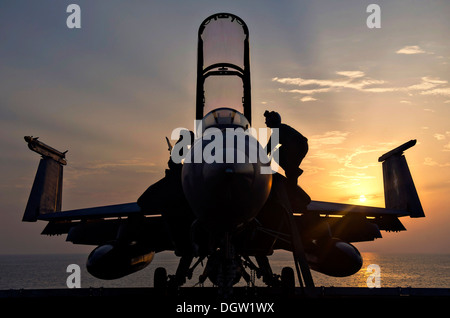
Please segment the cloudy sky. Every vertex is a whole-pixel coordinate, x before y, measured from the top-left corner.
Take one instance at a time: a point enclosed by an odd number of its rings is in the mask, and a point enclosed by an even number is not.
[[[23,136],[32,135],[60,150],[68,150],[68,165],[65,170],[63,209],[69,209],[135,201],[148,186],[163,177],[168,157],[165,139],[177,127],[193,128],[195,109],[195,81],[197,34],[199,24],[209,15],[222,11],[236,14],[246,21],[250,31],[253,121],[254,128],[264,127],[263,111],[267,109],[279,111],[285,123],[296,128],[309,138],[310,150],[302,166],[305,171],[298,183],[316,200],[380,206],[384,205],[381,166],[376,159],[385,152],[411,139],[418,139],[418,144],[407,152],[407,159],[427,217],[419,220],[401,219],[409,231],[402,233],[383,233],[384,239],[357,245],[363,251],[414,252],[450,252],[450,238],[447,227],[450,222],[450,42],[450,3],[446,1],[376,1],[381,7],[381,29],[367,28],[367,6],[375,1],[345,0],[341,1],[108,1],[41,1],[7,0],[0,3],[0,200],[0,253],[41,253],[90,251],[91,247],[70,246],[61,238],[39,236],[45,223],[20,223],[40,156],[26,148]],[[81,29],[68,29],[66,8],[72,2],[81,7]]]

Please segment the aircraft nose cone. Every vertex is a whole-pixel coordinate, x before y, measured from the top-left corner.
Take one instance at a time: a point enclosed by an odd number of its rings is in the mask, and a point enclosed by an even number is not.
[[[245,180],[249,182],[253,182],[254,173],[254,169],[252,163],[236,163],[232,164],[226,163],[221,164],[217,163],[215,164],[204,164],[202,171],[203,177],[205,181],[214,183],[221,182],[225,182],[234,178]]]
[[[248,150],[242,151],[236,148],[223,148],[223,156],[216,156],[214,160],[206,156],[201,161],[195,162],[196,151],[205,153],[205,148],[211,141],[204,140],[195,143],[190,152],[191,160],[184,163],[182,171],[182,185],[186,198],[199,222],[204,225],[204,228],[213,232],[218,231],[232,231],[241,225],[253,219],[257,214],[266,201],[271,189],[272,174],[261,174],[261,167],[266,166],[258,159],[254,162],[249,159]],[[261,147],[255,139],[254,144]]]
[[[233,164],[205,164],[202,169],[203,181],[207,190],[208,194],[211,198],[215,198],[216,202],[220,202],[220,200],[228,200],[232,199],[236,201],[244,201],[246,198],[240,198],[250,192],[254,179],[254,169],[252,164],[248,163],[237,163]]]
[[[193,211],[199,221],[204,224],[206,229],[212,231],[231,231],[248,221],[254,218],[261,208],[268,196],[271,186],[271,175],[263,175],[254,171],[260,168],[258,164],[246,163],[233,163],[235,164],[222,163],[206,164],[208,163],[190,164],[184,164],[183,171],[183,188],[187,199],[190,204]]]

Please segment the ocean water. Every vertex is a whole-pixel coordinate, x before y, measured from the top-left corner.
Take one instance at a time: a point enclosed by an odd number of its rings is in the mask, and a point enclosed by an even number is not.
[[[169,274],[174,274],[178,263],[178,258],[168,252],[163,252],[155,255],[153,262],[144,269],[121,279],[111,281],[96,279],[87,272],[85,266],[87,255],[83,254],[35,255],[0,255],[0,289],[30,289],[53,288],[67,288],[66,282],[71,272],[67,273],[67,265],[76,264],[81,268],[81,288],[98,287],[153,287],[153,274],[155,269],[161,266],[166,268]],[[371,264],[378,264],[380,271],[380,287],[421,287],[450,288],[450,254],[392,254],[362,253],[364,264],[359,272],[349,277],[339,278],[331,277],[312,271],[313,276],[316,286],[355,287],[367,287],[367,279],[372,273],[367,271],[367,267]],[[284,266],[293,266],[292,256],[289,252],[279,251],[269,258],[274,272],[279,274]],[[196,284],[203,269],[200,264],[194,273],[192,280],[188,281],[184,286],[189,287]],[[257,280],[256,286],[265,286],[262,282]],[[245,286],[245,282],[242,278],[238,285]],[[212,286],[208,279],[204,286]]]

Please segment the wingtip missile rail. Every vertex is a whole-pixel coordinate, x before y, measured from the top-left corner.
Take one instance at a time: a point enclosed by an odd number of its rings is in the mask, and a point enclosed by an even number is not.
[[[38,140],[39,137],[27,136],[24,137],[24,138],[28,145],[29,149],[45,157],[49,157],[61,164],[63,165],[67,165],[67,160],[66,162],[65,156],[68,151],[62,152],[59,151]]]
[[[415,140],[411,140],[398,147],[379,157],[378,161],[381,162],[385,161],[385,160],[394,155],[402,155],[403,153],[403,152],[412,147],[416,144],[417,140],[413,139]]]

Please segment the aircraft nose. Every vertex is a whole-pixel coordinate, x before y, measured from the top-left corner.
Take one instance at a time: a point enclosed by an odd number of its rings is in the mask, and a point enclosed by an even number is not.
[[[254,217],[264,202],[270,188],[268,182],[270,175],[263,179],[261,179],[259,174],[255,174],[255,168],[253,163],[218,163],[210,164],[202,163],[200,171],[189,176],[190,181],[188,186],[187,181],[183,184],[187,198],[190,203],[194,213],[201,222],[211,231],[229,231],[248,221]]]
[[[205,182],[212,183],[221,183],[229,181],[235,179],[239,179],[251,183],[254,177],[254,166],[250,163],[225,163],[221,164],[217,163],[215,164],[205,164],[203,167],[203,172],[202,174]]]
[[[213,232],[222,231],[231,231],[254,218],[265,202],[270,192],[272,178],[271,174],[261,174],[261,168],[266,166],[258,159],[254,162],[250,158],[248,150],[243,151],[236,147],[232,148],[224,147],[222,150],[223,156],[215,156],[216,161],[206,156],[199,162],[195,162],[195,152],[203,151],[210,141],[196,142],[191,150],[190,160],[184,163],[182,171],[182,184],[185,195],[197,219],[209,230]],[[253,143],[261,148],[255,139]]]
[[[217,163],[215,164],[204,164],[202,171],[203,181],[210,197],[214,197],[218,203],[223,200],[230,200],[238,201],[245,200],[245,196],[251,192],[254,179],[254,166],[250,163],[236,163],[232,164],[226,163],[221,164]]]

